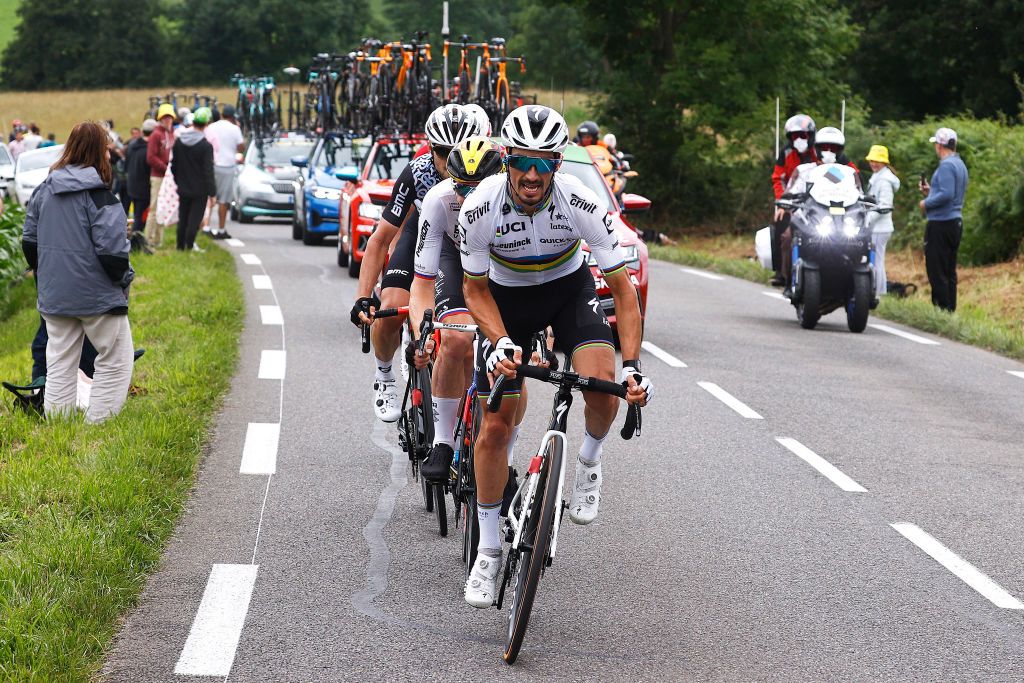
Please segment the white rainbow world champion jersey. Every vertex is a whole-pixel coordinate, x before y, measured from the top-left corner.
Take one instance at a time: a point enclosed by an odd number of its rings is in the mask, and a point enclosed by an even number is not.
[[[459,244],[457,220],[461,209],[452,179],[446,179],[432,187],[423,198],[419,213],[419,222],[415,252],[414,267],[415,276],[424,279],[434,279],[437,275],[442,244],[446,234],[455,244]]]
[[[479,278],[487,276],[497,284],[512,287],[542,284],[572,274],[585,262],[580,241],[586,241],[601,270],[607,276],[625,267],[624,257],[614,232],[611,215],[604,211],[597,196],[577,178],[569,174],[555,173],[549,198],[533,216],[522,215],[508,196],[507,175],[502,173],[485,179],[465,201],[459,215],[458,228],[463,269],[468,278]]]

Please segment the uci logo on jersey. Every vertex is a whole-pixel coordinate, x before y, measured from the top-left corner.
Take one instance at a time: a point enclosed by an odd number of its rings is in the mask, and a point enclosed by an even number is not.
[[[496,230],[496,236],[504,236],[514,232],[521,232],[526,230],[525,223],[524,221],[516,221],[504,224]]]
[[[489,200],[480,206],[467,212],[466,213],[466,219],[469,224],[473,224],[477,220],[485,215],[489,210],[490,204]]]
[[[598,207],[595,203],[589,202],[575,194],[571,193],[570,205],[575,208],[578,208],[589,213],[594,213]]]

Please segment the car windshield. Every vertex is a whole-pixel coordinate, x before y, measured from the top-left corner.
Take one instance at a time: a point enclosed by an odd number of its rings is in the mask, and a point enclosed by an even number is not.
[[[396,141],[388,143],[380,143],[372,160],[372,165],[369,170],[368,176],[369,180],[396,180],[409,163],[417,150],[423,143],[415,141]]]
[[[597,169],[593,164],[576,162],[565,161],[561,166],[559,170],[564,173],[571,174],[580,180],[597,195],[602,211],[605,212],[609,211],[609,193],[606,182]]]
[[[333,137],[329,137],[325,139],[318,155],[314,162],[314,167],[318,169],[325,169],[329,167],[338,168],[355,165],[352,153],[352,147],[344,146],[343,140]]]
[[[21,154],[18,159],[18,171],[21,172],[34,170],[48,167],[55,163],[60,156],[63,150],[63,145],[59,145],[28,153]]]
[[[7,150],[5,145],[0,144],[0,165],[9,165],[14,164]]]
[[[279,140],[271,142],[265,142],[262,147],[262,153],[255,143],[249,145],[245,161],[246,165],[261,167],[266,166],[277,167],[290,165],[291,159],[298,156],[307,157],[313,147],[313,141],[301,139],[299,140]]]

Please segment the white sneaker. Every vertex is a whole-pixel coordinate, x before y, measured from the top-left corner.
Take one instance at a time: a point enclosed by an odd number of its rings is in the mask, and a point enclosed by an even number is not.
[[[397,421],[401,415],[400,400],[398,394],[397,386],[395,381],[376,380],[374,383],[374,409],[375,413],[380,420],[387,423],[392,423]]]
[[[475,608],[488,608],[493,605],[497,594],[497,577],[500,572],[502,559],[500,554],[496,557],[490,557],[478,551],[477,558],[465,585],[464,593],[466,602]]]
[[[576,524],[585,525],[591,523],[598,515],[602,478],[600,462],[590,467],[577,459],[576,477],[571,499],[569,511],[571,520]]]

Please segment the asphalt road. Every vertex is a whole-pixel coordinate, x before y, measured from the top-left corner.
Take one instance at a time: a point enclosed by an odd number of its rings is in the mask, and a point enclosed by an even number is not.
[[[944,680],[1021,681],[1024,667],[1024,365],[918,332],[930,345],[871,327],[861,335],[848,333],[841,313],[824,318],[816,331],[800,330],[790,305],[751,283],[652,262],[646,338],[686,368],[645,352],[645,366],[658,388],[638,443],[611,439],[605,450],[605,482],[600,519],[589,527],[563,526],[557,560],[542,582],[524,649],[514,668],[500,661],[505,613],[473,610],[462,601],[461,531],[441,539],[411,479],[393,427],[376,423],[370,409],[372,362],[358,351],[358,333],[347,320],[356,282],[335,265],[334,246],[307,247],[290,239],[290,226],[261,224],[231,227],[239,275],[246,285],[248,312],[239,369],[219,417],[188,508],[137,608],[129,614],[104,667],[104,676],[113,681],[166,681],[569,680]],[[551,393],[539,387],[520,442],[519,463],[542,434]],[[577,408],[569,440],[578,448],[582,412]]]

